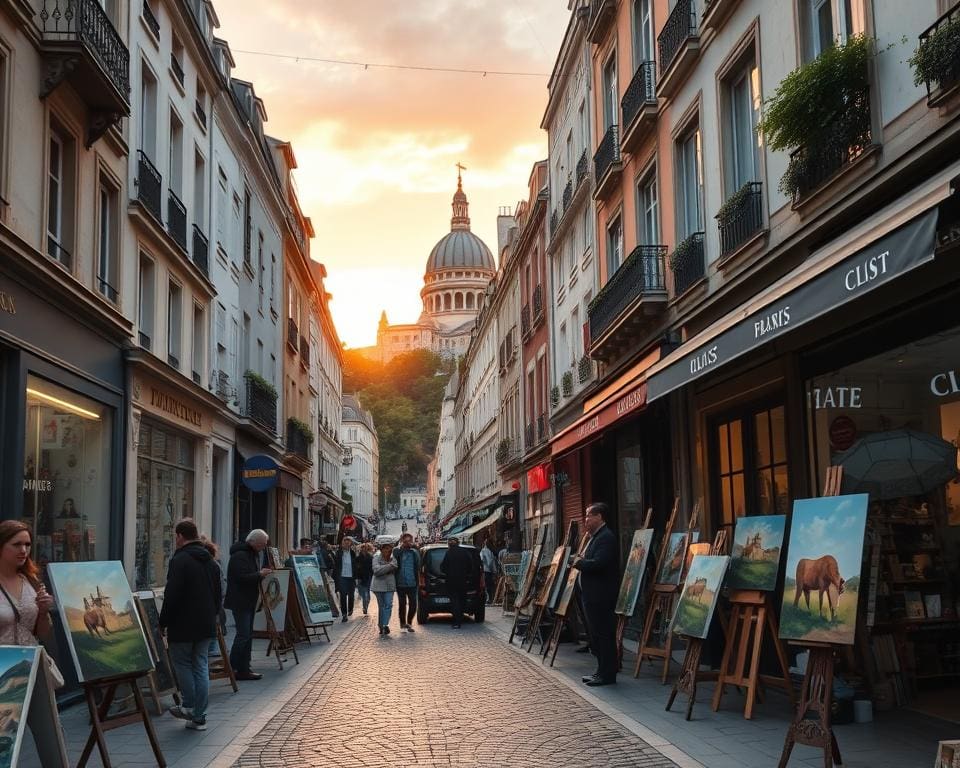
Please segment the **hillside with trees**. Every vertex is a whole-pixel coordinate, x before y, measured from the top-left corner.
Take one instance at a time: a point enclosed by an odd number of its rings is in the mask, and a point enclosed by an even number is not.
[[[440,411],[444,390],[453,371],[455,363],[427,350],[416,350],[398,356],[385,365],[365,358],[355,350],[345,350],[343,376],[343,392],[358,394],[362,406],[371,412],[378,433],[380,453],[380,477],[379,500],[386,486],[388,503],[398,501],[403,486],[425,484],[427,466],[432,457],[438,436]]]

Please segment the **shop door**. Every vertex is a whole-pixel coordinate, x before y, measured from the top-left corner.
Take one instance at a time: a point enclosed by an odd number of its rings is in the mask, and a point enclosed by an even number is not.
[[[711,511],[714,530],[727,526],[732,536],[732,529],[738,517],[771,514],[787,514],[790,505],[785,407],[781,399],[752,404],[718,416],[710,421],[710,471],[713,503]]]

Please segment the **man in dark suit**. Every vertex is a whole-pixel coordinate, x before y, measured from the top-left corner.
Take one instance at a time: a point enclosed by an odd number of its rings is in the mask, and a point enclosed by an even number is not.
[[[605,522],[610,510],[605,503],[593,503],[586,508],[584,527],[591,537],[583,556],[574,559],[572,566],[580,571],[580,588],[589,638],[590,647],[597,659],[597,672],[592,676],[584,677],[583,681],[590,687],[615,684],[619,665],[616,643],[616,631],[615,610],[620,578],[617,551],[617,537]]]

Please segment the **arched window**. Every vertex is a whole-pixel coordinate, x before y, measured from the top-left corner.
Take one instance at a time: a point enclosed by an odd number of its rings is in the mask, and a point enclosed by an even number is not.
[[[478,309],[482,307],[483,305],[483,293],[479,291],[476,295],[476,305]]]
[[[444,296],[444,310],[451,310],[451,295],[447,292]]]
[[[460,292],[456,292],[454,299],[454,309],[463,309],[463,294]]]
[[[474,294],[468,293],[466,297],[466,309],[474,309]]]
[[[441,300],[439,295],[433,296],[433,311],[440,311],[441,305]]]

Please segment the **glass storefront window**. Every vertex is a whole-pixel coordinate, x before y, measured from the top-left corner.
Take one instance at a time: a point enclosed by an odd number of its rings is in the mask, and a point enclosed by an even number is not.
[[[165,583],[168,564],[174,550],[174,527],[181,518],[194,516],[194,439],[145,420],[140,425],[137,467],[137,501],[135,571],[136,589],[146,589]]]
[[[34,557],[41,567],[50,562],[69,562],[106,558],[106,536],[109,530],[111,462],[112,409],[30,374],[27,381],[23,495],[23,521],[33,529]]]

